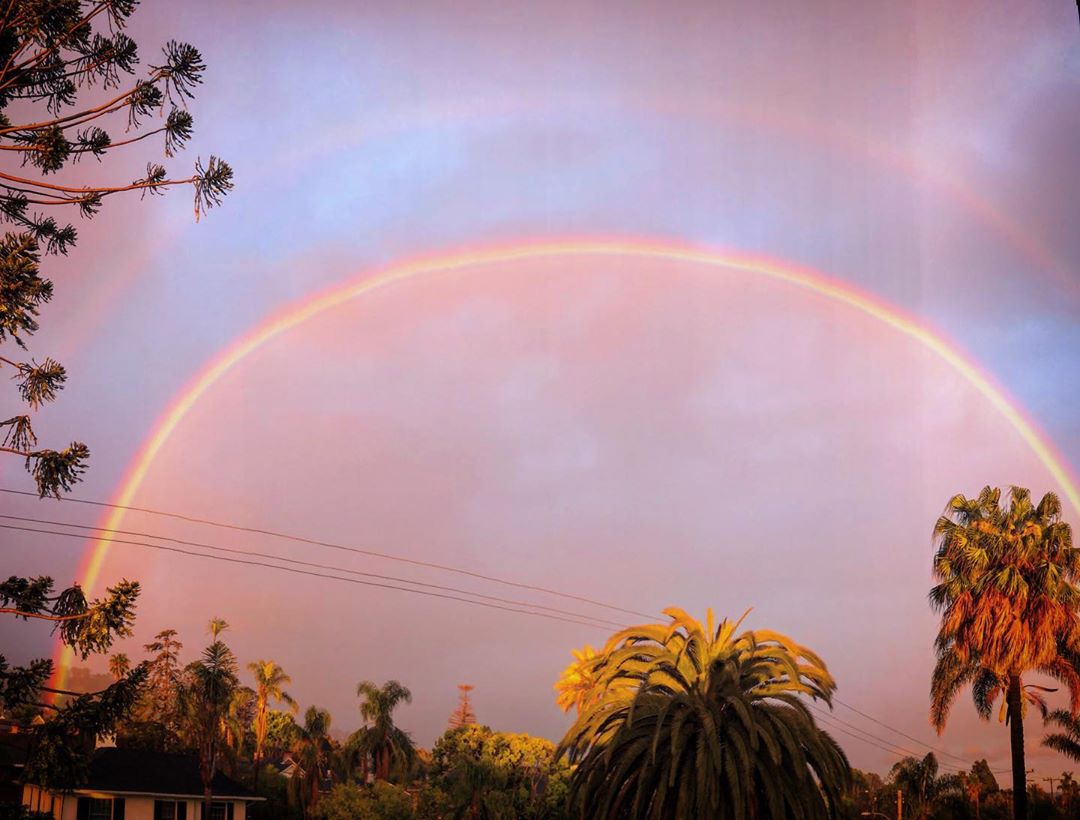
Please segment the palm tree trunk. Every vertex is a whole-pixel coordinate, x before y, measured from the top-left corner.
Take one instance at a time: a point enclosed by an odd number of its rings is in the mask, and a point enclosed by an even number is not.
[[[1013,785],[1013,812],[1014,820],[1027,820],[1026,771],[1022,717],[1022,687],[1020,677],[1014,674],[1009,680],[1007,695],[1007,716],[1010,726]]]

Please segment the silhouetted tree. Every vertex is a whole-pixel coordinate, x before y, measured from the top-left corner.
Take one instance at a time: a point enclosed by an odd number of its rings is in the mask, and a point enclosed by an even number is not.
[[[364,762],[370,761],[376,780],[388,780],[393,765],[409,765],[415,757],[415,747],[409,735],[393,724],[393,712],[399,704],[411,702],[411,691],[396,681],[390,680],[381,687],[370,681],[363,681],[358,684],[357,695],[363,698],[360,709],[365,724],[349,740],[349,747],[356,750]]]
[[[179,692],[179,698],[184,738],[188,745],[197,751],[204,792],[204,817],[209,817],[212,797],[212,782],[221,763],[222,757],[229,745],[229,711],[239,687],[238,666],[231,649],[220,640],[221,629],[212,629],[214,641],[204,650],[201,658],[186,666]]]
[[[126,673],[110,686],[98,692],[84,694],[47,686],[54,670],[51,659],[37,659],[24,666],[11,667],[0,654],[0,719],[0,723],[11,723],[10,714],[28,710],[42,714],[45,719],[32,727],[31,744],[24,776],[36,784],[65,791],[79,785],[96,738],[114,733],[118,723],[128,714],[148,673],[145,663]],[[99,599],[88,602],[78,585],[54,594],[53,579],[46,577],[26,579],[13,576],[0,584],[0,614],[24,620],[43,620],[53,624],[53,631],[63,643],[82,658],[108,650],[116,638],[130,635],[140,586],[135,582],[123,581]],[[47,695],[62,695],[68,698],[61,706],[49,701]]]
[[[891,769],[890,776],[894,783],[903,791],[904,799],[905,813],[917,820],[927,820],[938,802],[946,795],[959,793],[961,784],[958,778],[947,775],[939,775],[939,765],[935,755],[931,752],[922,758],[906,757],[895,764]]]
[[[159,194],[176,185],[193,187],[195,217],[219,203],[232,186],[232,168],[212,155],[206,164],[197,159],[192,174],[170,179],[163,165],[150,161],[142,178],[89,183],[56,177],[86,156],[101,157],[157,136],[167,159],[183,148],[193,133],[193,118],[185,107],[206,70],[201,55],[192,45],[171,41],[138,78],[139,48],[125,30],[137,0],[22,0],[3,4],[0,14],[0,149],[21,160],[23,173],[0,171],[0,219],[14,228],[0,239],[0,341],[25,350],[26,340],[38,330],[39,310],[52,298],[53,284],[41,276],[42,255],[65,254],[78,238],[74,226],[57,220],[63,210],[92,219],[107,198],[127,192]],[[90,449],[77,440],[61,450],[40,448],[27,411],[0,422],[5,431],[0,451],[23,458],[41,496],[69,491],[84,473]],[[54,399],[68,377],[63,366],[51,358],[25,360],[12,354],[0,356],[0,367],[10,368],[20,398],[32,412]],[[115,141],[110,129],[122,128],[123,138]]]

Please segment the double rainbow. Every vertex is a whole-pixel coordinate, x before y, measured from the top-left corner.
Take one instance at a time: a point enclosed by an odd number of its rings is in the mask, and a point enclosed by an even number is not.
[[[937,355],[971,385],[1007,420],[1056,482],[1075,512],[1080,512],[1078,482],[1062,456],[998,384],[952,342],[905,311],[855,287],[815,270],[765,256],[707,249],[656,239],[594,239],[586,238],[502,245],[411,259],[371,272],[365,271],[345,283],[303,299],[274,314],[213,357],[178,393],[161,415],[127,469],[102,525],[105,529],[119,529],[126,512],[120,507],[132,505],[159,452],[199,400],[224,376],[267,343],[333,308],[396,284],[464,271],[470,267],[558,257],[631,257],[637,259],[687,263],[767,278],[812,292],[829,301],[846,305],[887,325]],[[97,584],[109,546],[108,540],[98,540],[88,548],[77,575],[88,593]],[[62,689],[72,658],[70,652],[58,647],[58,684]]]

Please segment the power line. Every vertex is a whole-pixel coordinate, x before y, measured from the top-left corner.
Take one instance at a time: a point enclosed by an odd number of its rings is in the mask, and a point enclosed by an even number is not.
[[[337,566],[301,560],[253,550],[243,550],[148,533],[28,517],[0,514],[0,519],[4,519],[50,526],[58,526],[152,539],[224,553],[258,557],[303,566],[422,587],[466,595],[506,604],[533,608],[578,618],[585,618],[598,624],[619,629],[625,628],[625,624],[586,614],[525,601],[494,596],[459,588]],[[101,539],[111,541],[116,539]]]
[[[819,715],[818,720],[823,722],[826,727],[840,731],[844,734],[854,737],[850,732],[841,727],[846,726],[864,736],[855,738],[876,745],[880,749],[886,748],[879,744],[888,744],[888,751],[900,757],[923,757],[922,753],[916,752],[891,741],[852,723],[849,723],[831,712],[827,712],[811,703],[807,703],[808,707]],[[967,766],[958,766],[954,763],[938,762],[941,768],[952,772],[967,771]]]
[[[367,581],[263,562],[203,553],[159,544],[112,538],[102,538],[111,542],[142,547],[231,563],[262,567],[307,576],[336,580],[359,585],[402,591],[426,596],[458,601],[479,606],[597,628],[610,628],[594,621],[578,620],[553,614],[525,609],[520,609],[458,596],[371,581]],[[77,533],[32,528],[0,523],[0,529],[4,529],[82,539],[86,538]]]
[[[861,736],[847,730],[840,726],[825,723],[826,727],[834,731],[838,731],[848,736],[900,758],[908,757],[907,754],[896,749],[879,743],[866,737]]]
[[[967,760],[944,750],[936,747],[890,726],[860,710],[846,703],[838,698],[834,697],[833,701],[855,713],[892,732],[929,749],[941,755],[953,758],[967,764]]]
[[[887,744],[895,753],[905,756],[920,757],[919,753],[880,737],[851,723],[845,721],[837,717],[833,714],[816,706],[809,702],[805,704],[812,710],[818,714],[820,720],[825,718],[836,723],[849,728],[883,744]],[[830,726],[830,728],[835,728],[842,731],[841,726]]]
[[[458,574],[490,582],[552,595],[640,617],[655,618],[657,614],[648,614],[617,606],[593,599],[540,586],[517,582],[456,567],[330,542],[264,529],[244,526],[154,509],[74,498],[67,496],[58,499],[61,501],[114,509],[120,509],[175,519],[230,530],[263,535],[280,539],[364,555]],[[1,493],[39,498],[37,493],[0,487]]]
[[[482,598],[496,603],[489,603],[419,590],[300,570],[254,561],[227,558],[158,545],[101,536],[100,540],[147,547],[218,560],[255,565],[296,573],[438,597],[600,628],[623,625],[593,616],[459,589],[308,562],[259,552],[248,552],[150,534],[4,515],[0,516],[4,518],[120,534],[128,534],[214,550],[267,557],[273,560],[420,586]],[[585,603],[595,606],[651,619],[657,616],[549,588],[512,581],[459,568],[260,528],[249,527],[160,510],[70,497],[66,496],[58,500],[99,507],[132,511],[230,530],[261,535],[449,572],[508,586],[535,591]],[[832,701],[890,731],[941,755],[968,764],[967,760],[905,733],[834,697]],[[78,534],[0,525],[1,528],[81,538]],[[39,498],[36,493],[0,487],[2,493]],[[546,610],[552,614],[512,608],[517,606]],[[891,742],[860,729],[856,729],[886,744]],[[829,713],[828,718],[842,722],[839,718]],[[957,766],[943,761],[942,766]],[[506,602],[512,607],[498,606]]]

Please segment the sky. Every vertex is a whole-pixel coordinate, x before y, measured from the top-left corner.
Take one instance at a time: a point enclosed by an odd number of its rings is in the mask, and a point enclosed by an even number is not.
[[[135,456],[188,383],[242,336],[316,294],[365,281],[414,259],[438,260],[480,249],[595,241],[767,258],[850,288],[949,340],[1020,408],[1074,472],[1080,461],[1080,238],[1073,218],[1080,203],[1080,35],[1074,3],[909,4],[637,3],[265,3],[145,3],[131,23],[146,62],[168,38],[197,44],[210,66],[193,104],[197,135],[169,167],[185,174],[197,156],[221,155],[236,168],[236,191],[196,224],[186,192],[109,202],[67,259],[48,261],[57,289],[30,352],[64,361],[69,387],[35,424],[44,442],[87,441],[94,456],[75,498],[117,500]],[[885,772],[903,750],[944,749],[943,763],[988,758],[996,770],[1009,765],[1005,728],[979,722],[965,695],[939,738],[927,720],[935,616],[928,606],[932,525],[950,497],[988,484],[1064,491],[1015,428],[958,369],[896,327],[817,291],[748,271],[660,255],[570,252],[469,262],[346,300],[271,338],[207,388],[157,451],[130,503],[429,562],[652,614],[676,605],[702,618],[707,610],[787,633],[825,658],[844,702],[829,725],[857,767]],[[577,646],[601,644],[612,630],[394,590],[117,544],[102,563],[101,581],[138,577],[143,586],[134,636],[119,647],[135,660],[156,631],[176,627],[190,658],[207,642],[206,620],[220,615],[241,662],[272,657],[292,675],[294,697],[330,709],[341,731],[358,726],[357,681],[399,679],[414,692],[398,723],[425,746],[441,733],[465,682],[482,723],[558,739],[570,720],[556,708],[551,686]],[[624,623],[642,618],[569,598],[370,556],[130,512],[121,528],[433,584]],[[5,531],[6,571],[75,581],[90,540]],[[5,513],[84,525],[102,524],[101,508],[4,496]],[[77,172],[133,178],[159,153],[150,146]],[[48,651],[45,631],[5,623],[4,642],[24,658]],[[1042,727],[1028,717],[1028,757],[1041,776],[1072,765],[1038,747]],[[30,489],[20,463],[0,463],[2,487]]]

